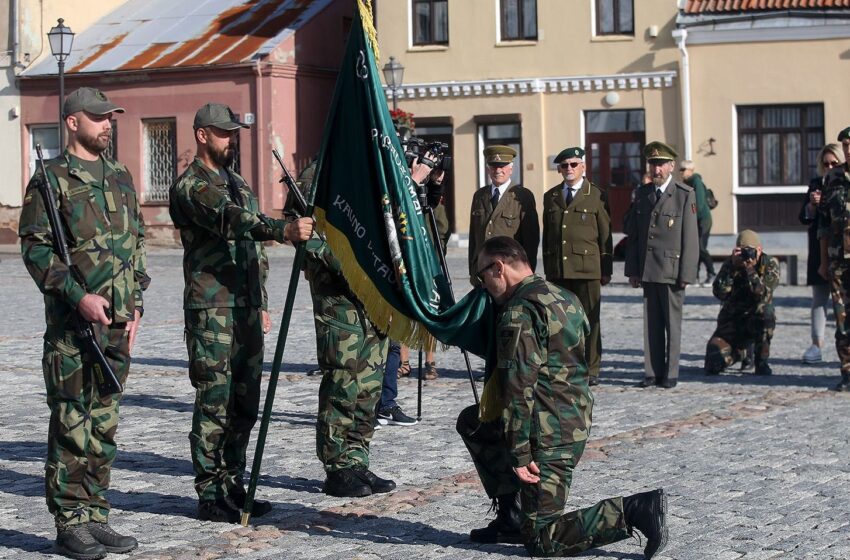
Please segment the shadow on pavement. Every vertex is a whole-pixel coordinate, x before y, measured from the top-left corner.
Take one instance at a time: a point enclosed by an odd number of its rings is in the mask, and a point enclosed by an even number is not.
[[[53,540],[38,536],[14,530],[4,529],[0,529],[0,547],[10,549],[15,549],[24,552],[49,554],[53,548]]]

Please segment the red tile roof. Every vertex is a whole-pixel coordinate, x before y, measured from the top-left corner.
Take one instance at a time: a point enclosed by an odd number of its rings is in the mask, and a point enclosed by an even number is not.
[[[684,14],[696,15],[710,13],[753,12],[757,11],[822,9],[837,8],[850,8],[850,0],[687,0],[684,10]]]

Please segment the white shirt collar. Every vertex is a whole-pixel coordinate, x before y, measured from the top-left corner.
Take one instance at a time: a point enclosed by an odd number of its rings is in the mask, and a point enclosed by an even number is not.
[[[671,173],[667,180],[663,185],[655,187],[657,191],[658,190],[661,190],[662,194],[666,193],[666,190],[672,181],[673,177],[673,174]]]
[[[498,187],[491,182],[490,189],[491,198],[494,190],[498,190],[500,199],[504,194],[509,187],[510,189],[511,181],[509,178],[504,184]]]
[[[566,181],[563,181],[563,188],[562,190],[565,195],[567,189],[569,189],[573,191],[573,195],[575,195],[581,188],[583,184],[584,180],[584,178],[582,178],[582,180],[578,182],[575,186],[571,186],[566,183]]]

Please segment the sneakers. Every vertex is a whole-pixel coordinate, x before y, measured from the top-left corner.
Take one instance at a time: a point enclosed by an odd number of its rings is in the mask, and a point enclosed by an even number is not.
[[[805,351],[802,357],[802,363],[807,364],[814,364],[819,363],[823,361],[822,352],[821,348],[815,345],[812,345]]]
[[[119,534],[107,523],[89,522],[87,526],[89,532],[96,541],[103,545],[106,551],[112,553],[127,553],[137,548],[138,544],[137,540],[132,537]]]
[[[107,553],[106,547],[95,539],[90,532],[87,523],[83,523],[73,525],[57,530],[57,536],[54,546],[54,550],[59,554],[79,560],[98,560],[106,557]]]
[[[406,415],[399,405],[394,407],[380,410],[377,415],[377,421],[379,425],[388,425],[411,426],[417,424],[417,420]]]
[[[625,522],[630,533],[636,528],[648,540],[644,552],[645,559],[649,560],[657,553],[664,549],[668,540],[668,529],[666,525],[667,501],[663,489],[658,489],[653,491],[641,493],[623,498],[623,505]]]
[[[238,509],[227,499],[218,499],[216,500],[201,500],[198,506],[197,515],[199,520],[206,521],[234,523],[239,523],[241,515]]]
[[[494,507],[498,516],[485,527],[480,529],[473,529],[470,533],[470,541],[478,543],[494,543],[517,544],[524,542],[520,531],[521,523],[521,512],[518,500],[518,493],[514,493],[497,497],[494,501]]]
[[[328,472],[322,490],[327,495],[338,497],[364,497],[372,494],[372,490],[370,486],[359,477],[355,473],[351,468],[342,469]]]

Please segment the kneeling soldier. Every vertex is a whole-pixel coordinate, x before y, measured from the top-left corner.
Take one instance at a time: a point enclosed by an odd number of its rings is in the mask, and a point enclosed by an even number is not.
[[[713,283],[713,294],[723,302],[717,321],[717,327],[706,348],[705,374],[717,374],[738,361],[743,363],[753,358],[747,355],[747,348],[754,344],[754,355],[757,375],[772,375],[768,362],[771,341],[775,324],[775,315],[773,303],[773,293],[779,281],[779,265],[776,259],[763,253],[759,237],[753,230],[745,230],[739,234],[731,257],[725,261]]]

